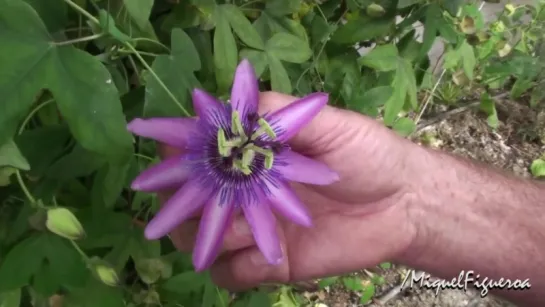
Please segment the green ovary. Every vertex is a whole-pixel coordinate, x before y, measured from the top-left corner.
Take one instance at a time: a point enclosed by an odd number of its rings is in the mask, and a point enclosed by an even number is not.
[[[218,151],[221,156],[226,158],[230,157],[233,158],[232,167],[246,175],[250,175],[252,172],[250,167],[255,159],[257,153],[264,156],[264,167],[267,169],[271,169],[274,162],[274,154],[272,150],[256,146],[253,142],[259,137],[264,134],[268,135],[273,140],[276,138],[276,134],[268,122],[262,118],[258,120],[259,128],[249,137],[245,134],[238,110],[232,113],[231,124],[231,134],[235,136],[227,140],[225,131],[221,128],[218,131],[217,139],[218,143]],[[237,150],[236,158],[232,156],[234,150]]]

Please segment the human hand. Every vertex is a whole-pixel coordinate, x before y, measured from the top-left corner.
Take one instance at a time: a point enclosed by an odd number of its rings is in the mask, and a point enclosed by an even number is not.
[[[218,285],[234,291],[247,289],[263,282],[287,282],[346,273],[374,265],[386,260],[393,260],[410,245],[416,232],[413,224],[407,215],[408,200],[412,196],[408,188],[413,165],[407,162],[412,157],[414,145],[373,120],[349,111],[326,106],[309,125],[302,129],[290,142],[292,149],[309,157],[323,162],[340,175],[339,182],[324,186],[315,186],[300,184],[291,184],[295,191],[308,208],[313,220],[313,228],[304,228],[278,217],[278,233],[281,239],[285,259],[279,266],[268,265],[255,243],[250,228],[242,215],[235,217],[225,235],[222,254],[211,267],[212,277]],[[188,252],[192,250],[198,229],[199,219],[195,217],[180,226],[170,235],[177,249]],[[294,101],[295,97],[270,92],[260,94],[259,113],[276,110]],[[163,146],[161,151],[163,159],[179,154],[175,148]],[[169,193],[162,193],[158,196],[163,200],[168,199]]]

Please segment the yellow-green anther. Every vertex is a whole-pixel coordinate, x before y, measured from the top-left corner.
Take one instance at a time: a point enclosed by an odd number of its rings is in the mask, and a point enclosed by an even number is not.
[[[251,150],[244,150],[241,161],[242,166],[246,168],[249,168],[255,157],[255,151]]]
[[[239,170],[246,175],[250,175],[252,173],[250,168],[246,166],[244,166],[241,160],[237,160],[233,161],[233,166],[237,169]]]
[[[274,155],[273,151],[268,149],[264,149],[253,144],[248,144],[246,148],[249,150],[252,150],[265,156],[270,156]]]
[[[85,232],[81,224],[75,216],[71,211],[65,208],[59,207],[55,207],[57,208],[48,209],[46,215],[46,228],[50,231],[58,235],[71,240],[76,240],[81,238],[85,236]]]
[[[233,133],[245,139],[246,137],[243,126],[241,121],[239,112],[237,111],[233,111],[232,114],[232,119],[231,117]]]
[[[220,128],[218,131],[217,140],[218,144],[218,150],[221,156],[226,157],[228,156],[228,148],[224,130]]]
[[[274,155],[267,155],[265,156],[264,165],[266,169],[271,169],[273,167],[274,159]]]
[[[225,141],[224,146],[226,147],[230,147],[230,148],[234,147],[238,147],[243,145],[244,144],[244,140],[240,137],[236,137],[229,140]]]
[[[274,140],[276,138],[276,134],[274,130],[266,120],[262,118],[261,117],[258,121],[258,123],[260,128],[256,131],[252,135],[251,139],[254,140],[259,137],[262,133],[266,133],[270,138]]]

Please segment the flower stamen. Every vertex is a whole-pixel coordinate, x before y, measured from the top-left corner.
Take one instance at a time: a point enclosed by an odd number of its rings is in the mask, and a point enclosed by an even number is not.
[[[242,161],[243,160],[234,160],[233,163],[233,168],[240,170],[243,174],[248,175],[250,175],[252,172],[249,166],[245,166]]]
[[[256,139],[264,133],[267,134],[273,141],[276,137],[276,132],[275,134],[274,130],[266,120],[262,118],[261,118],[257,121],[259,125],[259,129],[258,129],[252,134],[251,139],[251,140],[255,140]]]
[[[246,148],[255,152],[263,155],[265,158],[264,164],[266,169],[271,169],[273,165],[274,161],[274,153],[272,150],[259,147],[253,144],[249,144]]]
[[[231,120],[232,130],[233,134],[234,134],[241,137],[244,141],[244,142],[248,139],[244,131],[244,128],[238,111],[233,111],[232,113]]]

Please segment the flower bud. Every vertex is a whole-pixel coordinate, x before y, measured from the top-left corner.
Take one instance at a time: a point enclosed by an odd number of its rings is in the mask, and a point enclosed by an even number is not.
[[[52,208],[47,210],[46,226],[48,230],[60,236],[71,240],[75,240],[80,239],[85,236],[85,232],[81,224],[71,211],[65,208],[57,207],[59,208]]]
[[[368,6],[367,5],[366,11],[367,15],[371,16],[372,17],[381,17],[386,13],[385,9],[381,6],[375,3],[373,3]]]
[[[119,282],[119,278],[115,270],[111,267],[107,265],[103,264],[97,264],[94,269],[98,278],[105,284],[112,287],[117,286]]]

